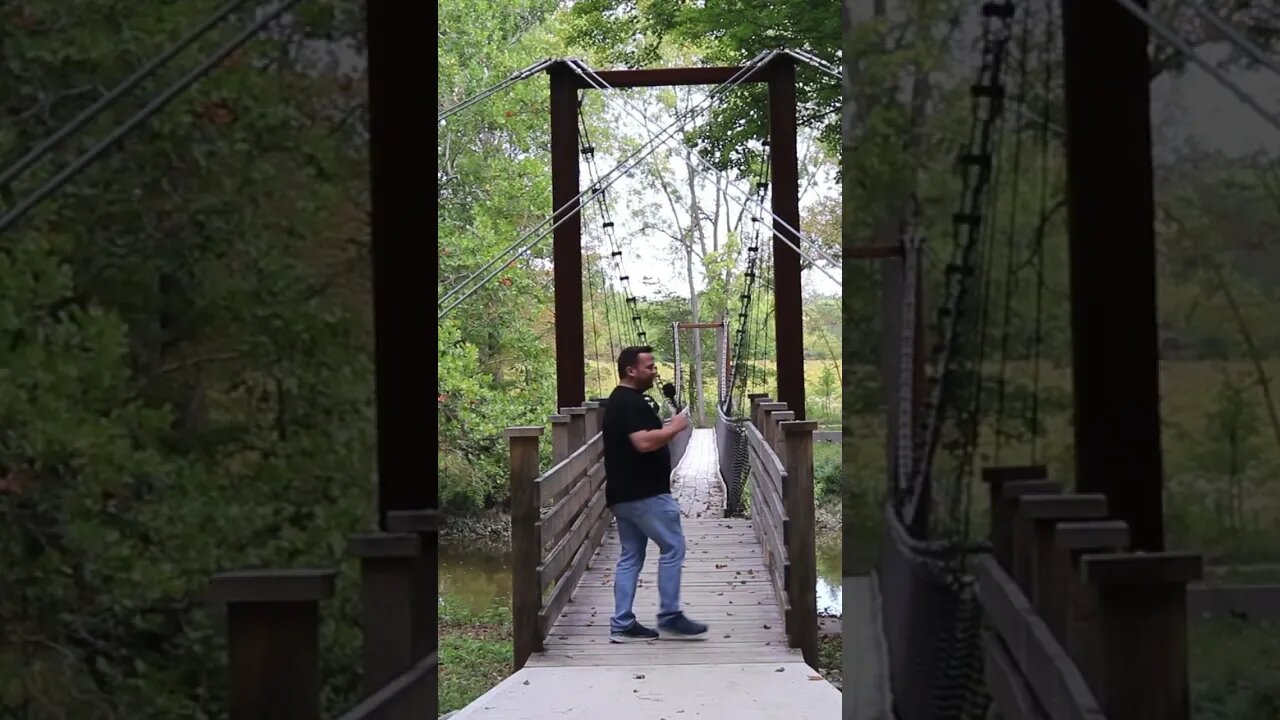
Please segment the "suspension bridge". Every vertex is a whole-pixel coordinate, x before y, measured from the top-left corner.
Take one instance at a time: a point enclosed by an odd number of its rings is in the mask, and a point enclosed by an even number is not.
[[[457,715],[458,720],[534,717],[836,717],[842,696],[814,671],[813,421],[805,419],[800,302],[800,263],[838,266],[799,230],[795,141],[795,63],[805,61],[838,78],[841,72],[805,52],[772,50],[738,67],[600,71],[574,60],[549,61],[512,76],[511,83],[546,71],[551,79],[553,213],[489,268],[553,235],[556,292],[557,410],[548,420],[554,462],[544,470],[537,457],[547,426],[509,427],[515,674]],[[1147,40],[1150,31],[1178,47],[1177,37],[1133,0],[1062,0],[1059,27],[1065,71],[1065,114],[1060,128],[1022,104],[1028,81],[1008,70],[1024,2],[986,2],[969,138],[957,160],[963,184],[935,337],[926,341],[922,276],[930,251],[908,221],[893,244],[846,248],[841,257],[878,262],[890,284],[884,307],[891,468],[881,564],[846,635],[866,644],[847,649],[845,717],[1181,719],[1188,717],[1187,644],[1188,588],[1201,572],[1200,555],[1165,549],[1162,516]],[[747,81],[768,84],[770,195],[743,193],[762,227],[748,254],[738,321],[719,320],[720,391],[715,427],[696,431],[679,444],[675,488],[688,513],[687,600],[712,626],[704,643],[604,646],[610,573],[617,546],[602,499],[600,401],[586,398],[581,210],[629,167],[593,177],[581,191],[580,160],[591,155],[578,132],[578,91],[654,85],[706,84],[708,103]],[[360,561],[361,699],[341,720],[433,717],[437,707],[436,554],[439,518],[435,479],[421,469],[422,413],[436,393],[422,369],[432,363],[419,338],[420,269],[427,266],[416,181],[430,150],[421,126],[420,32],[429,11],[416,3],[367,2],[379,470],[377,530],[351,537],[347,551]],[[1060,131],[1067,157],[1077,478],[1071,491],[1037,462],[981,468],[988,492],[989,538],[970,538],[961,516],[974,468],[982,363],[989,250],[997,215],[992,191],[1011,86],[1018,90],[1013,114],[1038,121],[1040,142]],[[320,717],[320,604],[334,593],[336,569],[231,569],[213,578],[208,596],[226,625],[230,718],[312,720]],[[297,1],[264,16],[122,128],[0,219],[4,231]],[[768,249],[773,294],[778,388],[771,394],[746,393],[755,279],[764,272]],[[642,341],[647,337],[629,291],[613,331]],[[439,302],[441,319],[494,275],[487,267]]]
[[[538,446],[546,426],[508,428],[512,514],[512,599],[516,672],[454,716],[463,719],[617,715],[636,718],[681,713],[703,717],[730,712],[747,717],[838,715],[841,694],[818,672],[812,443],[816,423],[805,419],[801,298],[801,262],[838,264],[801,232],[796,127],[796,62],[808,62],[838,78],[838,70],[804,52],[763,52],[742,66],[598,71],[578,60],[544,61],[514,75],[513,79],[545,71],[550,79],[551,172],[554,213],[532,238],[522,238],[442,297],[442,318],[466,300],[502,262],[511,262],[548,234],[553,238],[558,412],[548,417],[553,455],[551,467],[538,468]],[[745,219],[739,261],[736,318],[671,323],[674,405],[701,399],[700,364],[686,373],[681,335],[715,331],[716,422],[673,441],[673,493],[681,504],[686,537],[682,601],[691,614],[712,626],[705,641],[611,646],[607,633],[619,547],[604,500],[602,398],[586,399],[586,330],[601,357],[598,315],[603,317],[611,357],[623,346],[650,344],[606,199],[611,185],[733,89],[751,82],[768,86],[768,136],[761,140],[749,189],[734,190]],[[705,95],[610,172],[600,173],[586,122],[582,93],[626,87],[709,85]],[[762,386],[757,364],[768,330],[757,300],[762,289],[772,290],[774,354],[777,360],[777,399],[747,389]],[[584,264],[581,209],[594,206],[603,249]],[[653,563],[641,575],[637,614],[656,613]],[[602,279],[598,294],[589,269],[599,263],[612,273],[613,294]],[[622,97],[632,118],[649,129],[644,113]],[[741,512],[748,496],[754,509],[749,519]],[[716,172],[710,162],[695,155],[705,171]]]

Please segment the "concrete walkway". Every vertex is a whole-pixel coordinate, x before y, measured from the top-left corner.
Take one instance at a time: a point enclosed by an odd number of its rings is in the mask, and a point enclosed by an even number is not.
[[[710,664],[691,666],[638,665],[606,667],[526,668],[513,675],[454,716],[451,720],[546,720],[550,719],[599,720],[684,720],[688,719],[777,720],[834,720],[839,717],[842,694],[801,661],[790,663]]]

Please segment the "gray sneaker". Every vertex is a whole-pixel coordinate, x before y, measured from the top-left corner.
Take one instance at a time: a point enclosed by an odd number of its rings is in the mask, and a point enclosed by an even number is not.
[[[660,635],[663,639],[680,640],[704,640],[708,631],[708,626],[690,619],[682,613],[660,621],[658,626]]]
[[[659,633],[651,629],[647,628],[636,622],[625,630],[619,631],[610,631],[610,643],[644,642],[659,639]]]

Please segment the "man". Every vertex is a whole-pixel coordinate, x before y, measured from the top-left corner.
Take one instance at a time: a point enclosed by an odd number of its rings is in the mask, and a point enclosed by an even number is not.
[[[610,620],[610,641],[617,643],[658,639],[704,639],[708,626],[690,620],[679,608],[681,566],[686,553],[680,511],[670,489],[671,462],[668,442],[690,425],[687,413],[681,412],[666,428],[644,392],[653,386],[657,373],[651,346],[636,346],[623,349],[617,358],[619,384],[609,397],[604,411],[603,430],[607,506],[615,513],[622,551],[614,575],[615,613]],[[658,632],[643,626],[636,619],[632,608],[648,541],[653,540],[660,549],[658,580],[660,608],[657,618]]]

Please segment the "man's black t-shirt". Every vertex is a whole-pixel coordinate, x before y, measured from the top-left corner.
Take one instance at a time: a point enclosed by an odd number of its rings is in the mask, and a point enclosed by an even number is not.
[[[619,503],[670,493],[671,460],[668,446],[664,444],[661,448],[644,454],[636,450],[629,436],[636,431],[662,429],[663,423],[642,392],[620,384],[611,394],[605,406],[603,425],[604,456],[606,475],[606,502],[609,507]]]

